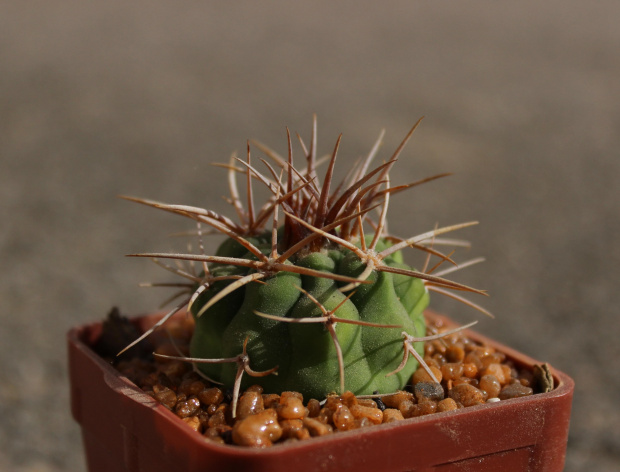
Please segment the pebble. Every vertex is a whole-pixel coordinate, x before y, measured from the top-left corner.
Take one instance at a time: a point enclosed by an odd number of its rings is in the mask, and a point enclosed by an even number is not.
[[[461,404],[466,407],[476,405],[484,402],[485,400],[484,395],[481,390],[471,385],[466,383],[462,383],[453,387],[449,394],[452,399],[456,402]]]
[[[308,402],[307,406],[308,412],[308,416],[313,417],[317,417],[321,409],[321,406],[319,401],[315,399],[310,399]]]
[[[441,366],[441,371],[443,379],[448,380],[456,380],[462,377],[463,373],[463,363],[446,363]]]
[[[315,418],[324,424],[329,424],[331,421],[335,412],[335,408],[333,409],[330,408],[326,406],[320,409],[319,414],[315,417]]]
[[[446,398],[437,403],[437,412],[439,412],[450,411],[458,409],[458,406],[454,399],[450,398]]]
[[[474,363],[463,363],[463,375],[468,378],[475,378],[478,374],[478,369]]]
[[[263,404],[265,408],[273,408],[277,406],[280,402],[280,395],[276,394],[263,394],[262,396],[263,400]]]
[[[184,394],[188,396],[193,396],[197,395],[204,390],[205,390],[206,386],[202,381],[189,378],[183,381],[182,382],[177,391]]]
[[[192,416],[190,417],[181,418],[189,427],[195,431],[199,432],[201,427],[201,423],[199,418],[196,416]]]
[[[303,424],[308,430],[311,436],[322,436],[330,433],[334,430],[330,425],[323,423],[316,419],[307,417],[303,419]]]
[[[409,400],[405,400],[398,405],[398,410],[404,418],[409,418],[414,416],[415,403],[414,402]]]
[[[308,415],[309,411],[303,404],[302,400],[296,396],[288,396],[282,395],[280,399],[280,403],[277,405],[276,410],[279,417],[283,419],[302,419]]]
[[[489,375],[494,376],[497,381],[502,385],[507,384],[510,377],[507,378],[504,370],[501,365],[502,364],[496,363],[490,363],[482,370],[481,374],[483,377]]]
[[[420,382],[434,382],[434,381],[427,371],[422,367],[418,367],[413,376],[413,383],[414,385]],[[434,375],[437,381],[442,382],[442,373],[440,369],[434,366],[430,366],[430,369]]]
[[[484,367],[482,362],[478,353],[474,351],[470,351],[472,352],[467,353],[464,359],[464,364],[473,364],[478,372],[484,368]]]
[[[375,424],[380,424],[383,420],[383,415],[382,411],[377,408],[366,407],[361,405],[353,405],[350,409],[351,413],[357,418],[367,418],[371,422]]]
[[[499,380],[493,375],[484,375],[480,378],[479,385],[480,389],[487,393],[487,398],[496,398],[499,394],[501,390],[501,384]]]
[[[235,444],[252,447],[266,447],[270,446],[282,436],[282,428],[279,423],[276,411],[272,409],[268,409],[240,420],[235,423],[232,429],[232,440]]]
[[[207,423],[209,427],[214,427],[227,424],[226,417],[224,410],[220,409],[216,410],[214,414],[209,417],[208,423]]]
[[[457,344],[455,344],[448,347],[445,354],[446,360],[451,363],[462,362],[465,356],[465,351],[463,347]]]
[[[290,439],[301,440],[309,438],[310,434],[307,428],[304,427],[303,420],[297,419],[291,420],[284,420],[280,421],[280,425],[282,428],[282,435],[281,439],[285,440]]]
[[[381,399],[385,406],[389,408],[398,408],[400,404],[404,401],[408,400],[410,401],[414,399],[413,393],[405,391],[397,391],[399,392],[389,395],[383,396]]]
[[[505,386],[502,389],[498,396],[499,400],[504,400],[526,396],[533,395],[533,389],[529,387],[523,385],[519,382],[515,382]]]
[[[177,396],[175,392],[169,388],[158,384],[153,386],[153,397],[167,408],[171,410],[176,406],[177,400]]]
[[[219,405],[224,399],[224,393],[221,389],[217,388],[208,388],[197,394],[197,396],[201,402],[205,405]]]
[[[372,399],[362,398],[360,399],[356,399],[356,403],[360,405],[372,408],[377,408],[381,409],[377,400],[380,402],[380,399]],[[385,406],[384,404],[383,408],[384,410]]]
[[[292,391],[285,391],[281,393],[280,398],[281,396],[281,401],[286,398],[293,397],[297,398],[301,401],[303,402],[303,396],[300,392]]]
[[[440,383],[430,382],[420,382],[414,385],[414,393],[417,400],[420,403],[424,401],[439,401],[443,400],[444,396],[444,389]]]
[[[415,405],[411,412],[413,417],[428,415],[437,412],[437,403],[433,401],[425,401]]]
[[[366,399],[358,400],[356,396],[350,391],[345,391],[340,397],[340,402],[344,404],[349,407],[359,404],[363,404],[365,406],[370,406],[377,407],[371,403],[375,403],[371,399],[367,400]],[[371,402],[370,404],[367,402]]]
[[[340,431],[344,431],[349,430],[354,428],[354,424],[355,418],[353,414],[350,410],[346,405],[340,405],[340,407],[334,412],[333,417],[333,423],[336,428]]]
[[[181,418],[186,418],[195,415],[200,408],[200,402],[197,397],[193,396],[188,399],[184,401],[178,402],[175,407],[175,414]]]
[[[399,410],[391,408],[387,408],[383,410],[383,423],[391,423],[391,422],[403,420],[404,418],[402,414]]]
[[[367,418],[366,417],[362,417],[360,418],[356,418],[354,422],[354,428],[356,429],[368,427],[372,426],[377,423],[374,423]]]
[[[251,415],[254,415],[263,411],[264,409],[263,399],[261,393],[256,391],[250,391],[246,390],[244,394],[240,397],[237,406],[237,410],[236,414],[239,419],[243,419]]]
[[[203,434],[204,437],[209,440],[224,445],[225,441],[223,437],[227,430],[231,430],[232,428],[226,425],[226,430],[225,428],[211,427],[207,428]]]
[[[188,372],[190,368],[187,363],[179,361],[171,361],[162,364],[159,368],[161,369],[162,373],[166,375],[170,380],[176,383],[182,376]]]

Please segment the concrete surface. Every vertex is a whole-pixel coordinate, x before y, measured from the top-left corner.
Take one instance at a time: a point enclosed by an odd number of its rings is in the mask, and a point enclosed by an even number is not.
[[[218,2],[0,0],[0,297],[1,303],[0,470],[23,471],[84,471],[79,430],[69,415],[64,333],[70,326],[102,318],[114,303],[130,314],[155,309],[165,292],[135,288],[141,280],[167,280],[161,270],[146,261],[123,258],[126,253],[143,250],[167,250],[180,244],[166,235],[189,227],[184,221],[115,198],[117,194],[129,194],[229,211],[219,196],[226,191],[221,171],[208,165],[244,148],[246,138],[255,137],[285,152],[285,125],[308,139],[312,113],[318,113],[320,151],[330,152],[339,132],[344,133],[339,162],[351,162],[369,149],[382,128],[388,129],[381,157],[386,158],[420,115],[426,117],[391,179],[398,184],[448,170],[456,175],[393,200],[391,232],[406,236],[434,226],[479,218],[482,224],[461,234],[473,242],[472,256],[485,255],[488,262],[459,275],[459,280],[490,290],[492,298],[480,301],[498,316],[496,320],[481,320],[480,330],[571,374],[577,382],[566,470],[617,470],[620,463],[620,382],[617,374],[619,225],[620,199],[620,66],[620,5],[617,1],[470,1]],[[434,305],[466,323],[479,315],[445,299]]]

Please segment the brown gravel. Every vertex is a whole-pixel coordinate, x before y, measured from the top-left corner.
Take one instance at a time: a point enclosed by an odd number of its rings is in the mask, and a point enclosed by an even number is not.
[[[425,344],[425,360],[440,383],[435,383],[423,368],[418,368],[405,390],[390,394],[377,394],[374,398],[358,397],[348,391],[341,395],[332,395],[322,401],[318,399],[304,399],[300,392],[283,392],[279,394],[265,394],[260,386],[254,385],[242,393],[238,401],[236,418],[232,417],[231,394],[212,384],[193,371],[191,364],[167,360],[147,361],[137,358],[120,361],[117,366],[119,371],[180,418],[192,429],[214,442],[259,448],[307,439],[312,437],[376,425],[498,401],[534,394],[534,376],[532,372],[518,369],[501,353],[488,346],[480,345],[460,332]],[[152,336],[156,352],[171,354],[186,353],[192,329],[192,321],[176,320],[168,329],[169,335]],[[429,326],[430,333],[448,330],[439,323]]]

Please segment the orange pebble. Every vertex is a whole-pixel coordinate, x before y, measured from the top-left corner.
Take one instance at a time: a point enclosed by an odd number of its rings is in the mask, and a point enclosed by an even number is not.
[[[501,385],[505,385],[508,381],[510,377],[506,378],[506,376],[501,364],[497,363],[491,363],[485,368],[481,371],[481,376],[492,375],[498,380]]]
[[[452,399],[466,407],[476,405],[484,402],[485,400],[483,393],[477,388],[471,385],[466,383],[462,383],[453,387],[449,394]]]
[[[441,370],[436,367],[430,365],[430,369],[436,378],[436,380],[432,379],[428,372],[422,367],[418,367],[413,376],[413,381],[414,385],[419,382],[441,382],[442,378],[442,374]]]
[[[459,363],[446,363],[441,367],[441,371],[443,379],[448,380],[455,380],[460,378],[463,374],[463,364]]]
[[[351,407],[350,410],[353,415],[357,418],[365,417],[373,423],[376,424],[380,424],[383,419],[383,414],[381,410],[377,408],[366,407],[358,404]]]
[[[319,415],[320,409],[321,411],[321,406],[319,401],[315,399],[311,399],[308,401],[307,408],[309,413],[308,416],[313,417],[313,418]]]
[[[293,396],[286,396],[282,395],[280,399],[280,404],[277,405],[276,409],[279,417],[283,419],[302,419],[308,415],[308,409],[303,405],[302,401],[299,397]]]
[[[237,405],[237,416],[239,419],[243,419],[249,416],[260,412],[264,410],[263,398],[260,392],[254,391],[249,391],[245,390],[247,391],[239,398]]]
[[[345,431],[354,428],[354,416],[346,405],[341,405],[336,411],[333,415],[333,423],[336,428],[340,431]]]
[[[277,412],[272,409],[268,409],[261,412],[236,422],[232,430],[232,439],[235,444],[253,447],[266,447],[270,446],[282,436],[282,429],[277,420]]]
[[[217,388],[209,388],[204,390],[197,395],[202,404],[209,405],[218,405],[222,402],[224,398],[224,394],[221,389]]]
[[[321,422],[316,419],[307,417],[303,419],[304,427],[308,430],[311,436],[320,436],[325,435],[330,433],[334,429],[329,425]]]
[[[501,390],[501,385],[498,379],[493,375],[485,375],[481,377],[479,385],[480,389],[487,393],[488,398],[496,398],[499,394]]]
[[[195,431],[199,432],[200,430],[201,424],[199,419],[196,415],[191,417],[182,418],[182,419],[189,427]]]
[[[391,422],[403,420],[404,418],[402,414],[399,410],[391,408],[386,408],[383,412],[383,423],[391,423]]]
[[[452,398],[446,398],[437,403],[437,412],[450,411],[458,409],[458,405],[456,403]]]
[[[299,440],[306,439],[310,437],[309,431],[304,427],[302,420],[295,419],[293,420],[284,420],[280,421],[280,425],[282,428],[282,435],[281,439],[295,439]]]
[[[453,345],[448,347],[445,355],[448,362],[462,362],[465,356],[465,351],[461,346]]]
[[[413,393],[404,391],[399,391],[391,395],[387,395],[381,398],[386,407],[390,408],[394,408],[398,409],[401,402],[407,400],[412,401],[414,397]]]
[[[474,363],[464,363],[463,366],[463,375],[467,377],[468,378],[474,378],[476,377],[478,373],[478,369]]]

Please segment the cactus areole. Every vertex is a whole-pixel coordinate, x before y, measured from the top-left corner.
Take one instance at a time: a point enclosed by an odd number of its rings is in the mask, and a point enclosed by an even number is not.
[[[288,158],[283,158],[261,143],[252,143],[265,154],[260,172],[251,157],[249,141],[246,160],[232,157],[227,165],[231,204],[237,214],[238,222],[212,211],[195,207],[167,204],[129,197],[123,197],[196,220],[199,238],[205,225],[227,236],[214,255],[153,253],[132,255],[152,258],[159,264],[187,279],[182,285],[184,298],[157,326],[181,309],[189,309],[196,321],[188,362],[193,362],[202,375],[233,390],[237,396],[241,388],[260,383],[266,393],[298,391],[308,398],[323,398],[330,393],[349,390],[358,395],[391,392],[402,389],[422,360],[426,331],[423,313],[429,302],[429,291],[443,293],[477,308],[455,292],[483,292],[441,277],[456,268],[451,258],[433,247],[446,242],[441,235],[476,223],[470,222],[436,229],[405,239],[387,233],[386,219],[390,196],[447,174],[442,174],[404,185],[390,186],[390,173],[418,121],[389,160],[369,171],[370,165],[381,143],[382,134],[367,157],[355,165],[340,185],[331,184],[340,138],[331,154],[325,157],[326,167],[322,185],[318,183],[316,149],[316,118],[309,147],[299,138],[305,159],[303,167],[294,165],[291,138],[288,132]],[[419,271],[404,263],[402,249],[411,248],[425,253],[426,265]],[[261,207],[254,207],[253,185],[265,185],[272,196]],[[162,258],[192,261],[187,271],[163,263]],[[242,198],[236,184],[240,176],[246,189]],[[430,257],[439,259],[429,270]],[[435,271],[442,263],[451,268]]]

